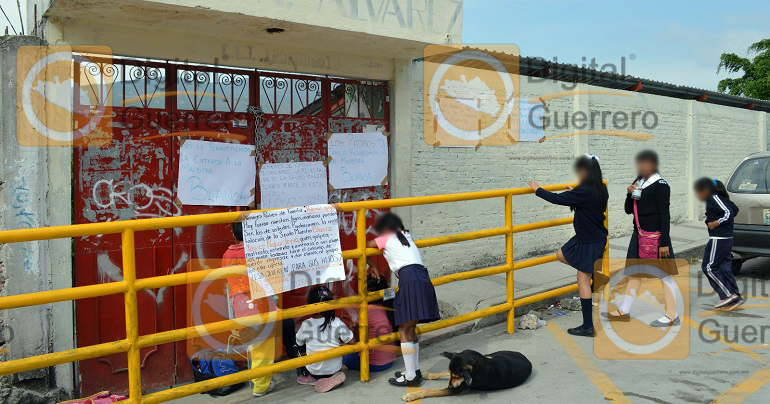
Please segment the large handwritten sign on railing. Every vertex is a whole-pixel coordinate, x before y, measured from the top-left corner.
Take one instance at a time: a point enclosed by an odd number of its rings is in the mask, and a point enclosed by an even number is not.
[[[253,299],[271,295],[311,285],[340,280],[345,278],[340,241],[337,210],[332,205],[312,205],[303,207],[291,208],[250,214],[243,222],[243,230],[246,258]]]

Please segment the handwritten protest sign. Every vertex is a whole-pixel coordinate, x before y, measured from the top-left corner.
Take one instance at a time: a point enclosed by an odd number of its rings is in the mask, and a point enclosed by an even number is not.
[[[246,206],[252,203],[255,197],[253,193],[256,180],[255,146],[229,143],[203,141],[195,140],[186,140],[180,148],[180,154],[179,173],[177,187],[177,197],[185,205]]]
[[[311,285],[340,280],[345,278],[340,241],[338,216],[335,208],[330,205],[312,205],[308,206],[262,212],[250,214],[243,222],[244,246],[251,289],[252,299],[268,296]]]
[[[322,162],[296,162],[292,163],[263,164],[259,174],[260,180],[261,209],[280,208],[318,204],[324,204],[328,202],[328,195],[326,169]]]
[[[336,189],[365,187],[381,185],[388,173],[388,147],[386,138],[380,131],[370,133],[335,133],[328,139],[328,153],[332,160],[329,164],[329,183]]]

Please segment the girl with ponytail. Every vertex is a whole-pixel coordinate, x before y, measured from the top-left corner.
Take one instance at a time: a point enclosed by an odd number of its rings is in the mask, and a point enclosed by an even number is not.
[[[354,336],[352,332],[335,314],[334,310],[328,310],[321,313],[317,313],[303,321],[296,335],[296,341],[299,346],[306,346],[307,355],[335,348],[353,341]],[[341,357],[338,357],[306,365],[308,374],[298,377],[297,382],[304,385],[313,385],[316,392],[324,393],[342,384],[346,378],[345,374],[341,371],[343,362]],[[314,304],[334,300],[331,290],[325,286],[316,286],[309,291],[308,304]]]
[[[731,201],[723,183],[719,180],[704,177],[695,182],[694,187],[697,198],[706,203],[706,217],[705,221],[708,228],[709,236],[702,264],[702,269],[714,290],[718,293],[720,301],[715,304],[715,309],[722,309],[731,310],[745,302],[741,296],[732,269],[732,254],[734,218],[738,212],[738,207]]]
[[[577,269],[577,279],[583,317],[583,324],[578,327],[567,329],[570,334],[579,336],[594,337],[595,333],[593,325],[592,307],[592,292],[591,283],[596,262],[602,258],[606,246],[608,231],[604,224],[608,198],[608,191],[603,181],[601,168],[597,157],[591,154],[587,154],[578,158],[575,163],[574,168],[580,184],[575,189],[567,188],[567,192],[553,193],[541,188],[537,182],[533,180],[528,183],[537,196],[551,203],[570,207],[574,214],[574,227],[576,235],[557,251],[557,258],[563,263]]]
[[[404,227],[402,220],[396,214],[388,212],[379,216],[374,227],[377,237],[367,243],[367,247],[380,249],[392,272],[398,279],[398,292],[396,293],[394,305],[395,322],[399,329],[402,353],[406,372],[396,372],[395,377],[389,379],[390,384],[397,386],[417,387],[422,383],[422,377],[419,366],[419,342],[416,330],[417,323],[431,322],[440,319],[438,304],[435,291],[428,272],[423,264],[420,252],[410,234]],[[375,262],[367,257],[370,268],[370,276],[379,279],[380,274]]]

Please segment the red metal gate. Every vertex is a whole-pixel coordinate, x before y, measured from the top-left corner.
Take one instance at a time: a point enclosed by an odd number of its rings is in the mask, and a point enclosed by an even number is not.
[[[74,160],[74,195],[75,223],[82,223],[219,212],[238,208],[175,204],[180,143],[184,138],[214,141],[230,141],[257,145],[258,164],[325,160],[327,156],[326,132],[359,132],[389,129],[389,91],[386,83],[312,76],[259,72],[254,70],[123,59],[101,61],[91,58],[101,73],[112,73],[111,96],[113,103],[113,144],[108,147],[76,148]],[[165,231],[143,232],[137,236],[137,278],[186,272],[191,259],[219,259],[234,240],[229,225],[209,225]],[[76,305],[78,347],[126,338],[122,294],[101,298],[79,300]],[[77,287],[122,279],[121,256],[119,235],[75,239],[75,280]],[[188,326],[187,287],[180,286],[142,292],[139,296],[140,335]],[[157,389],[192,380],[186,342],[150,347],[142,351],[143,385],[145,390]],[[79,369],[81,395],[104,390],[127,392],[126,356],[121,354],[80,362]],[[330,203],[389,198],[389,184],[384,186],[329,191]],[[355,216],[349,213],[340,215],[343,250],[355,248]],[[335,285],[335,294],[348,295],[356,292],[356,265],[347,261],[348,280]],[[283,307],[291,307],[306,303],[304,289],[284,297]],[[255,134],[256,120],[248,106],[260,106],[264,113]],[[226,136],[212,137],[200,132],[221,132]],[[356,311],[344,314],[355,319]],[[256,196],[259,204],[258,179]]]

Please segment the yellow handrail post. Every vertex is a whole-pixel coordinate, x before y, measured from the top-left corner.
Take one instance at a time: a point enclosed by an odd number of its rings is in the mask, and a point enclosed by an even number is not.
[[[359,209],[357,212],[356,225],[357,247],[362,253],[358,260],[358,292],[362,300],[360,304],[359,319],[359,342],[364,346],[360,354],[360,378],[362,382],[370,381],[369,366],[369,349],[368,326],[368,302],[366,298],[367,294],[367,273],[366,238],[366,209]]]
[[[507,328],[509,334],[513,334],[515,331],[514,284],[513,246],[513,223],[512,194],[505,195],[505,227],[507,231],[505,236],[506,250],[506,265],[508,269],[506,273],[506,287],[507,303],[511,305],[507,315]]]
[[[140,348],[138,344],[138,316],[136,282],[134,230],[130,229],[125,229],[122,234],[122,252],[123,274],[124,280],[127,284],[127,289],[124,295],[126,324],[126,334],[129,345],[127,356],[128,362],[129,396],[130,402],[135,403],[140,403],[142,397]]]
[[[326,302],[269,312],[266,320],[261,314],[243,318],[248,324],[226,320],[139,336],[137,293],[146,290],[200,283],[213,276],[218,278],[245,275],[246,266],[209,269],[183,274],[174,274],[137,279],[136,268],[135,232],[181,227],[228,223],[239,219],[244,212],[233,212],[60,226],[32,229],[0,230],[0,243],[8,243],[122,233],[123,279],[107,283],[0,297],[0,310],[119,294],[124,294],[126,327],[126,339],[25,358],[0,362],[0,376],[125,352],[127,356],[129,403],[158,403],[198,393],[351,353],[361,352],[361,382],[370,380],[370,349],[399,339],[397,332],[370,340],[368,333],[368,301],[382,299],[385,292],[367,293],[367,257],[383,254],[380,250],[366,247],[366,214],[368,210],[505,197],[505,227],[439,236],[415,241],[419,248],[504,236],[506,264],[440,276],[432,279],[433,286],[506,273],[506,303],[421,325],[416,332],[424,333],[492,315],[506,313],[508,333],[514,333],[514,308],[575,291],[579,288],[574,284],[515,300],[514,271],[556,261],[555,253],[514,262],[514,234],[570,224],[574,218],[561,218],[513,225],[513,197],[532,193],[531,189],[527,187],[442,195],[338,203],[339,211],[356,213],[356,249],[342,251],[343,260],[357,259],[358,279],[358,294]],[[225,376],[143,395],[140,349],[228,331],[246,326],[280,322],[283,318],[294,318],[359,305],[358,343]],[[609,242],[605,247],[603,273],[609,274]],[[573,184],[552,184],[543,187],[548,190],[561,190]],[[603,222],[608,226],[608,208]]]

